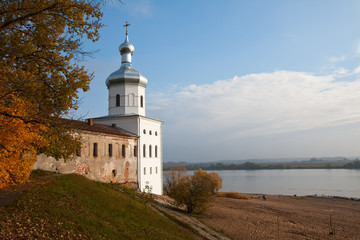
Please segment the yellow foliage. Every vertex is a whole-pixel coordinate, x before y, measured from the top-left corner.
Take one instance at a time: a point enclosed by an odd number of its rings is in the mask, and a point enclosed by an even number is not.
[[[100,20],[102,16],[99,1],[73,0],[12,0],[10,1],[0,1],[0,103],[0,189],[7,184],[24,182],[28,177],[37,154],[44,153],[58,158],[62,157],[66,158],[74,149],[75,140],[71,136],[71,129],[63,126],[60,121],[60,117],[77,108],[78,94],[80,90],[87,91],[93,75],[80,66],[78,59],[87,53],[81,48],[81,40],[84,36],[93,41],[98,40],[101,25]]]
[[[165,174],[166,180],[164,185],[165,187],[164,189],[166,193],[176,201],[179,206],[185,205],[188,212],[193,212],[195,209],[200,212],[204,211],[208,205],[213,199],[214,193],[218,188],[221,184],[221,179],[218,174],[207,173],[207,172],[200,169],[198,171],[194,171],[194,175],[188,175],[186,169],[182,167],[178,167],[175,169],[173,169]]]
[[[44,146],[47,142],[42,138],[41,131],[44,127],[40,125],[34,128],[34,123],[28,123],[20,118],[12,117],[7,117],[7,115],[18,116],[26,116],[28,109],[31,109],[31,103],[25,104],[26,102],[13,94],[9,94],[6,99],[8,101],[4,103],[4,98],[0,100],[0,111],[4,114],[0,114],[0,188],[3,188],[7,184],[22,183],[26,181],[30,174],[32,166],[36,159],[36,147]],[[12,105],[8,105],[10,101]]]
[[[208,174],[211,179],[213,183],[214,181],[215,187],[215,191],[217,191],[221,189],[222,187],[222,178],[217,174],[219,173],[213,172],[209,173]]]

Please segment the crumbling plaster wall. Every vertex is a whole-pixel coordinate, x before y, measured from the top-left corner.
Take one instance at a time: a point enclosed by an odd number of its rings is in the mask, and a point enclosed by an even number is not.
[[[63,159],[57,160],[52,157],[49,157],[43,154],[39,155],[36,162],[33,167],[33,169],[40,169],[62,173],[66,174],[73,173],[79,174],[87,177],[90,179],[103,182],[107,182],[137,184],[138,157],[136,155],[134,147],[137,146],[137,138],[125,137],[118,135],[107,134],[95,132],[83,131],[79,132],[81,138],[82,145],[81,149],[80,156],[75,155],[72,159],[65,161]],[[94,156],[94,143],[97,143],[97,156]],[[112,144],[112,156],[109,156],[109,144]],[[125,145],[125,158],[122,154],[122,145]]]

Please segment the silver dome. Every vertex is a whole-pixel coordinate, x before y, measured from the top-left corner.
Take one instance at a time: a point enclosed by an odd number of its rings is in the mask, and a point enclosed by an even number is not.
[[[110,75],[106,80],[106,84],[108,88],[112,85],[119,84],[136,84],[145,87],[147,86],[148,80],[143,75],[132,68],[131,59],[131,55],[133,54],[134,50],[134,46],[129,42],[128,37],[127,35],[126,38],[124,42],[119,46],[119,50],[122,57],[122,63],[119,69],[111,74]]]
[[[129,43],[128,37],[127,35],[124,43],[123,43],[119,46],[119,50],[121,55],[125,53],[131,53],[132,56],[133,53],[135,48],[134,47],[130,42]]]
[[[112,85],[119,84],[126,84],[124,83],[132,84],[136,84],[141,86],[146,87],[148,82],[147,78],[145,77],[140,73],[131,67],[131,64],[125,63],[123,63],[119,69],[111,74],[110,75],[106,80],[106,84],[108,88]]]

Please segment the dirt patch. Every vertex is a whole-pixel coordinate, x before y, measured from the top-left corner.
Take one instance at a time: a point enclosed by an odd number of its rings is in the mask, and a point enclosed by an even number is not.
[[[187,226],[186,231],[190,234],[196,239],[217,240],[231,240],[221,233],[216,231],[204,224],[200,222],[196,219],[188,214],[186,214],[184,210],[174,206],[174,200],[166,196],[155,196],[154,202],[161,211],[166,212],[167,215],[170,215],[178,221]],[[170,219],[173,223],[177,225],[181,230],[184,227],[178,223],[173,221]],[[160,214],[164,217],[167,217],[163,214]],[[193,232],[189,232],[191,228]]]
[[[251,200],[245,200],[225,198],[216,198],[213,204],[199,220],[205,224],[210,226],[217,230],[222,232],[234,239],[360,239],[360,202],[352,200],[306,197],[267,196],[267,200],[263,201],[259,195],[252,195]],[[330,225],[330,214],[332,227]]]

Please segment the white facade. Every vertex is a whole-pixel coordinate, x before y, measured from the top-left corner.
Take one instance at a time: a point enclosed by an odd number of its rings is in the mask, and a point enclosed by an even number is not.
[[[145,116],[145,87],[140,86],[133,84],[118,84],[113,86],[109,87],[109,100],[108,107],[109,115],[128,115],[135,114]]]
[[[139,136],[138,143],[138,182],[140,191],[144,191],[146,186],[150,187],[152,193],[162,195],[163,191],[162,158],[162,121],[156,120],[145,116],[145,90],[147,83],[147,79],[141,74],[132,68],[131,61],[131,56],[134,51],[133,45],[128,40],[127,35],[125,41],[119,48],[122,58],[122,64],[120,68],[109,76],[106,82],[109,93],[109,103],[108,107],[109,115],[104,117],[94,118],[93,121],[99,123],[119,127]]]

